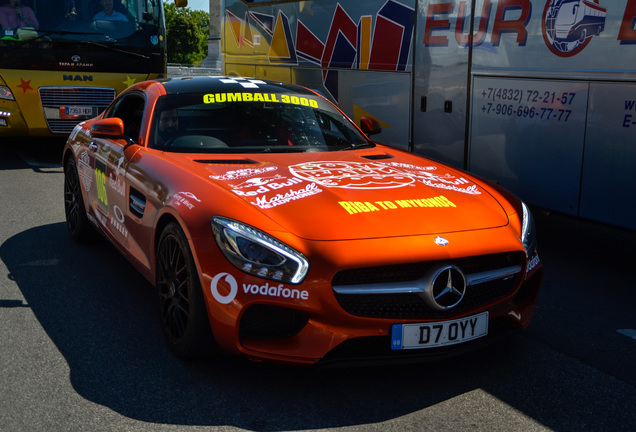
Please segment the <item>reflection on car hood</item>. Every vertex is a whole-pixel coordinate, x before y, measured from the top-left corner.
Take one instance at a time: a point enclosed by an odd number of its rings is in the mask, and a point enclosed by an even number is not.
[[[395,152],[396,156],[374,148],[374,150],[319,153],[250,155],[173,155],[216,185],[241,198],[294,234],[302,238],[316,240],[344,240],[445,233],[499,227],[508,224],[508,218],[500,204],[485,190],[464,173],[456,171],[444,165],[400,152]]]

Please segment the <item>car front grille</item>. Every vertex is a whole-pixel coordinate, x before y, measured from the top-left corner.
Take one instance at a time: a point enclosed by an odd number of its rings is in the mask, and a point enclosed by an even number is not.
[[[467,286],[465,297],[457,306],[449,310],[439,311],[429,307],[417,293],[359,293],[351,294],[334,291],[335,296],[340,305],[348,314],[364,317],[407,319],[414,318],[427,319],[443,318],[487,305],[512,295],[519,285],[522,274],[521,270],[514,275]],[[479,273],[517,266],[521,269],[524,261],[524,253],[511,252],[507,253],[479,256],[440,262],[423,262],[366,268],[344,270],[336,274],[332,282],[334,288],[350,285],[363,286],[367,284],[375,284],[415,281],[423,277],[428,270],[442,264],[451,264],[457,266],[468,276]]]
[[[39,90],[40,99],[49,129],[54,133],[70,133],[77,124],[86,118],[62,118],[60,115],[60,108],[74,106],[89,107],[93,107],[93,116],[100,114],[112,101],[116,94],[115,89],[109,88],[87,87],[41,87]]]

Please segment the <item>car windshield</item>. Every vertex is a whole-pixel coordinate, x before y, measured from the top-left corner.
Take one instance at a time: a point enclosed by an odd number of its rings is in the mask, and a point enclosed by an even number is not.
[[[289,93],[218,93],[208,94],[167,95],[160,98],[156,104],[150,142],[152,147],[172,152],[240,153],[336,151],[362,147],[370,147],[374,145],[353,125],[351,121],[324,98],[311,94]]]

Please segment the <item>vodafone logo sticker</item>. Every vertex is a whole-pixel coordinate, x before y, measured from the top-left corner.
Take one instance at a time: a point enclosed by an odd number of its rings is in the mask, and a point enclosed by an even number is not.
[[[238,292],[238,284],[235,278],[228,273],[219,273],[211,280],[211,293],[215,300],[222,304],[229,304],[235,299]]]
[[[263,285],[251,284],[242,284],[242,289],[244,294],[248,294],[285,299],[309,300],[309,291],[293,288],[287,288],[282,284],[274,285],[267,282]],[[213,298],[221,304],[229,304],[234,301],[238,293],[239,286],[235,277],[228,273],[219,273],[211,280],[210,290]]]

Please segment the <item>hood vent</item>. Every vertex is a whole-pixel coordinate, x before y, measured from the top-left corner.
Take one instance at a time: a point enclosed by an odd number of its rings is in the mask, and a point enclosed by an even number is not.
[[[362,157],[369,160],[381,160],[395,158],[392,155],[384,153],[379,153],[381,154],[375,154],[363,155]]]
[[[205,164],[229,165],[252,165],[260,163],[251,159],[205,159],[203,160],[194,160],[195,162]]]

